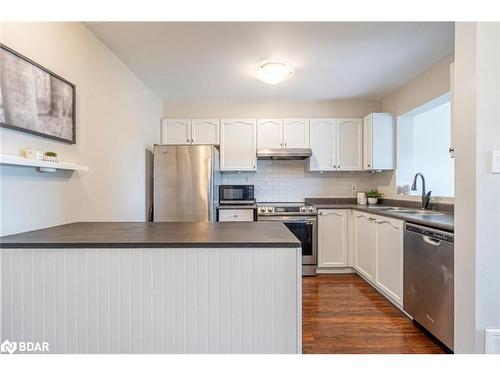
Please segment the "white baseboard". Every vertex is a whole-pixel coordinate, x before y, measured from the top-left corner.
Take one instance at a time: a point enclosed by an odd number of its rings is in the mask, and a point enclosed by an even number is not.
[[[486,329],[485,332],[485,354],[500,354],[500,329]]]
[[[356,271],[351,267],[335,267],[321,268],[317,267],[316,269],[316,273],[319,274],[345,274],[356,273]]]

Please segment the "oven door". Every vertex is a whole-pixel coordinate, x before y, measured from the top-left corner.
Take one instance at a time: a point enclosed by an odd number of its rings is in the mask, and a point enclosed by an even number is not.
[[[297,238],[301,242],[302,250],[302,265],[317,265],[317,250],[316,241],[317,231],[316,224],[317,220],[316,217],[310,216],[259,216],[257,221],[266,221],[283,222],[287,227]]]

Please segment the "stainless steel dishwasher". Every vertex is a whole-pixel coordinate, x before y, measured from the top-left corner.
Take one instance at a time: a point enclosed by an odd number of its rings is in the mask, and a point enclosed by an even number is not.
[[[453,350],[454,340],[454,237],[453,233],[437,230],[423,226],[406,223],[404,237],[404,276],[403,307],[406,312],[412,316],[414,320],[426,329],[450,349]]]

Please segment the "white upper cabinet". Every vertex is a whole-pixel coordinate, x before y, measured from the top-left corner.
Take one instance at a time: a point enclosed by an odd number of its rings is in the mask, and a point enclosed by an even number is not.
[[[335,209],[326,209],[318,211],[318,267],[347,267],[347,210]]]
[[[346,170],[350,171],[357,170],[362,170],[362,120],[354,118],[348,118],[344,119],[336,119],[337,143],[337,170]]]
[[[259,119],[258,122],[257,135],[258,133],[258,149],[280,148],[284,147],[283,136],[283,119]]]
[[[323,119],[310,119],[310,146],[312,150],[312,155],[309,160],[309,169],[312,171],[331,171],[336,170],[336,157],[334,148],[336,135],[334,124],[334,119],[328,118]]]
[[[333,118],[329,119],[310,119],[310,143],[313,155],[310,159],[310,164],[309,169],[313,171],[349,171],[362,170],[362,120],[355,118]]]
[[[170,144],[174,145],[183,144],[191,144],[191,119],[162,119],[162,125],[161,138],[162,144]]]
[[[376,253],[376,284],[398,304],[402,307],[403,299],[403,238],[404,234],[403,229],[403,221],[377,216],[375,217],[376,233],[376,239],[375,243]]]
[[[256,171],[256,145],[257,123],[256,119],[221,119],[221,137],[220,150],[221,170],[226,171]]]
[[[161,140],[162,144],[178,145],[189,144],[208,144],[219,145],[219,119],[162,119],[162,131]]]
[[[258,119],[258,149],[281,148],[309,148],[309,119],[298,118],[296,119]]]
[[[289,119],[284,119],[284,147],[289,148],[309,148],[310,146],[309,138],[310,134],[309,129],[309,119],[301,118],[293,118]]]
[[[193,119],[192,122],[191,131],[192,135],[191,139],[193,144],[200,144],[219,145],[219,129],[220,119]]]
[[[395,128],[392,114],[388,113],[373,113],[363,118],[363,170],[390,170],[395,169]]]

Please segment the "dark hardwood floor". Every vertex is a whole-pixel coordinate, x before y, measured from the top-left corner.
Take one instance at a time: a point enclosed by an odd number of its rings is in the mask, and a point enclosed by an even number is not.
[[[415,325],[412,321],[361,278],[354,274],[340,274],[338,275],[321,275],[303,278],[303,353],[337,353],[341,354],[358,353],[445,353],[444,349]]]

